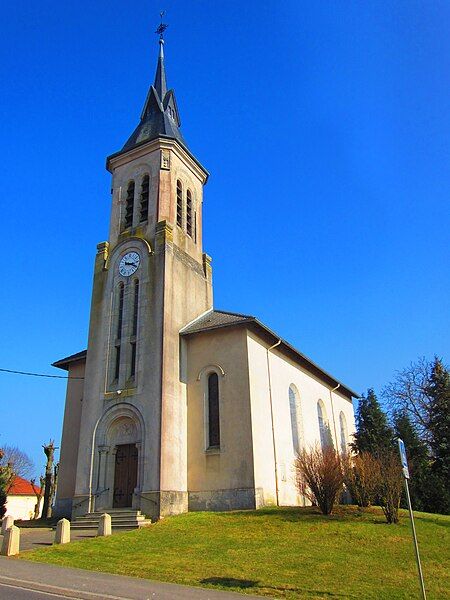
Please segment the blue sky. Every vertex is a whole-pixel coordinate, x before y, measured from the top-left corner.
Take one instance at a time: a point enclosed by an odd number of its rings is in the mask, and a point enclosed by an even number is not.
[[[158,12],[164,7],[168,24],[165,47],[168,83],[176,89],[185,140],[212,175],[204,193],[204,249],[213,256],[216,308],[253,314],[357,392],[372,386],[379,391],[396,371],[421,355],[448,358],[449,323],[448,226],[450,123],[450,6],[448,2],[383,1],[371,2],[227,1],[219,2],[166,0],[163,5],[150,1],[93,0],[88,2],[11,2],[3,11],[1,82],[2,211],[1,368],[59,374],[49,363],[86,347],[93,263],[97,243],[107,238],[111,181],[104,167],[106,156],[119,150],[136,125],[156,65]],[[0,444],[16,444],[31,455],[40,471],[43,461],[41,444],[51,438],[60,439],[66,382],[0,374],[1,421]]]

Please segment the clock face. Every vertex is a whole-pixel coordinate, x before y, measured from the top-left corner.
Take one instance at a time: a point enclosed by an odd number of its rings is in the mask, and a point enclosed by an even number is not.
[[[130,276],[136,272],[139,266],[140,262],[140,255],[136,252],[132,251],[125,254],[121,259],[119,263],[119,273],[123,276],[127,277]]]

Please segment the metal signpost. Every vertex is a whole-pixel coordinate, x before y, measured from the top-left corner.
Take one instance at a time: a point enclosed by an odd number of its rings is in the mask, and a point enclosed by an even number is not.
[[[426,600],[426,595],[420,559],[417,539],[414,522],[414,518],[411,503],[409,491],[408,481],[410,477],[409,472],[405,446],[403,441],[398,437],[398,442],[401,461],[405,485],[407,500],[411,523],[415,552],[418,571],[422,594],[423,599]]]

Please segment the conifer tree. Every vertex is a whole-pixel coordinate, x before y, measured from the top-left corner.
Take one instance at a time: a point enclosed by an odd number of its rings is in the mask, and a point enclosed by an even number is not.
[[[434,511],[449,514],[450,510],[450,374],[439,358],[435,357],[432,367],[428,392],[430,397],[429,418],[429,428],[430,436],[429,441],[433,457],[432,472],[434,497],[432,502]]]
[[[368,389],[367,395],[360,398],[357,411],[356,420],[356,427],[357,431],[354,435],[354,440],[352,447],[355,452],[369,452],[378,457],[385,450],[392,447],[393,439],[393,432],[388,423],[387,417],[381,407],[373,389]]]

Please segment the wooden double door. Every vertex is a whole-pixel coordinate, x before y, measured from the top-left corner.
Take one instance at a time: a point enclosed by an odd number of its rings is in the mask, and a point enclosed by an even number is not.
[[[134,490],[137,485],[138,457],[138,450],[135,444],[124,444],[119,446],[118,444],[115,459],[114,491],[113,498],[113,508],[123,508],[132,506],[132,499]]]

